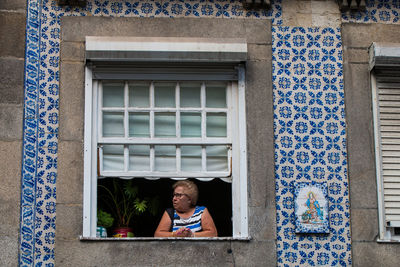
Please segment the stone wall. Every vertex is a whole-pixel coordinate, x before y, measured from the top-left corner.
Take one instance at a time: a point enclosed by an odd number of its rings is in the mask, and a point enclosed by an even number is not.
[[[378,233],[378,210],[375,165],[373,121],[371,87],[369,73],[369,61],[368,49],[372,42],[395,42],[400,43],[400,25],[368,24],[355,24],[349,23],[342,26],[344,54],[344,66],[346,105],[348,148],[348,163],[349,169],[348,173],[350,185],[351,221],[352,237],[352,253],[354,266],[394,266],[400,262],[400,244],[388,243],[377,243]]]
[[[0,4],[0,51],[0,151],[0,218],[0,266],[16,266],[18,263],[18,248],[19,226],[21,175],[21,160],[23,108],[24,101],[23,88],[24,66],[25,31],[26,9],[26,1],[21,0],[15,1],[0,1]]]

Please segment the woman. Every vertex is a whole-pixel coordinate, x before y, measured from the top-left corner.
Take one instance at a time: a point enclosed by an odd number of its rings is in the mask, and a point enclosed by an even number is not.
[[[217,232],[216,227],[210,214],[206,208],[202,206],[196,206],[198,195],[198,189],[195,183],[188,180],[177,181],[173,186],[173,198],[172,200],[174,209],[167,209],[164,213],[154,235],[156,237],[217,237]]]

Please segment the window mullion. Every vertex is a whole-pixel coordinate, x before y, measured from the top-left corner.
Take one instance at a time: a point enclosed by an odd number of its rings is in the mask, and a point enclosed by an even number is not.
[[[150,101],[150,139],[153,139],[154,137],[154,82],[151,82],[149,90],[150,90],[150,95],[149,93]],[[155,162],[155,154],[154,145],[150,145],[150,171],[153,172],[155,167],[154,168]]]
[[[205,109],[206,101],[206,96],[205,83],[203,82],[201,86],[201,92],[200,97],[201,97],[200,101],[201,105],[201,136],[203,143],[205,143],[206,137],[206,113]],[[206,146],[203,145],[202,148],[202,158],[201,156],[202,162],[202,170],[204,173],[207,169],[206,164]]]
[[[180,111],[180,86],[179,82],[177,82],[175,92],[176,112],[176,137],[179,138],[181,137],[181,130]],[[176,146],[176,168],[177,172],[180,172],[181,170],[181,151],[180,146]]]
[[[128,109],[129,103],[128,86],[128,82],[125,82],[124,87],[124,133],[125,139],[129,137],[129,114]],[[124,145],[124,171],[127,172],[129,168],[129,147],[128,145]]]

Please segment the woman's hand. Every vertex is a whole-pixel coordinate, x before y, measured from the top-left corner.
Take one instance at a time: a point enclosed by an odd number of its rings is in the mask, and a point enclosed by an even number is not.
[[[181,228],[180,228],[172,234],[174,235],[172,236],[179,237],[193,237],[194,235],[192,231],[189,228],[183,227]]]

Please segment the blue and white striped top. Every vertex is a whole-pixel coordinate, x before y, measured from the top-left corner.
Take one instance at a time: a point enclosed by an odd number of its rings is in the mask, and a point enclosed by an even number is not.
[[[174,210],[173,231],[179,230],[177,229],[184,227],[191,229],[192,232],[198,232],[202,230],[201,223],[201,218],[205,208],[204,206],[196,206],[195,210],[192,216],[186,219],[181,218]]]

